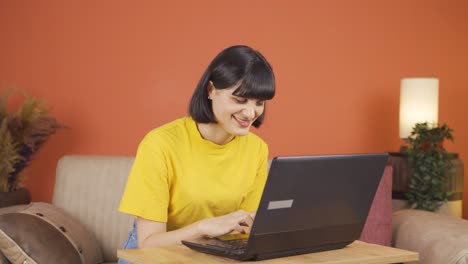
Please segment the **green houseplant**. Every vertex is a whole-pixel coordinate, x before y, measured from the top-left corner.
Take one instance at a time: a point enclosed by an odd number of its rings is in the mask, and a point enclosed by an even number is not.
[[[410,206],[416,209],[420,209],[430,211],[435,211],[451,197],[452,193],[447,190],[448,177],[454,174],[451,161],[452,155],[445,150],[443,143],[445,139],[453,141],[452,129],[445,124],[441,125],[431,126],[426,122],[424,123],[417,123],[413,129],[410,136],[404,139],[409,145],[403,148],[403,152],[407,154],[410,171],[409,190],[406,194],[406,197]]]
[[[21,172],[27,167],[32,158],[51,135],[64,126],[60,124],[53,116],[49,114],[49,109],[43,100],[36,99],[19,90],[9,90],[0,94],[0,193],[14,192],[20,190],[24,179]],[[19,108],[16,112],[9,109],[9,101],[15,95],[20,95],[21,99]]]

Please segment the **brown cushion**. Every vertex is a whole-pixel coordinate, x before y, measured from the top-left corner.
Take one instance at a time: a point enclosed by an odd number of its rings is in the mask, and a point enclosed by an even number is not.
[[[5,208],[0,209],[0,250],[12,264],[21,263],[27,259],[28,263],[48,264],[63,263],[78,264],[87,263],[94,264],[102,262],[102,255],[96,241],[89,232],[60,209],[50,204],[44,203],[32,203],[28,205]]]

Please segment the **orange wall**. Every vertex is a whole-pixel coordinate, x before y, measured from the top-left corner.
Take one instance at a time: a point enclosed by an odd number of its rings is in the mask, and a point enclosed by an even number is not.
[[[440,120],[455,129],[456,144],[448,144],[448,150],[460,153],[463,159],[468,160],[467,86],[468,82],[468,2],[463,0],[333,1],[218,1],[34,1],[2,0],[0,6],[0,88],[21,87],[34,96],[46,99],[53,106],[55,115],[71,127],[55,135],[37,156],[27,171],[28,183],[35,201],[51,201],[56,162],[64,154],[133,155],[142,136],[152,128],[186,114],[187,105],[193,89],[210,60],[224,47],[234,44],[248,44],[258,49],[271,61],[277,76],[277,97],[269,103],[266,124],[258,131],[270,145],[271,155],[396,151],[399,147],[398,124],[399,79],[403,77],[432,76],[440,78]],[[465,200],[465,218],[468,212],[468,204]]]

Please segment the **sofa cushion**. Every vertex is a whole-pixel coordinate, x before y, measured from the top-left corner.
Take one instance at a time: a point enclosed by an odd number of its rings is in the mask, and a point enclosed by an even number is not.
[[[419,263],[424,264],[468,264],[468,221],[464,219],[437,213],[411,209],[406,209],[397,211],[393,215],[393,242],[395,247],[418,252],[420,259]]]
[[[66,156],[61,158],[58,164],[52,204],[56,205],[81,224],[90,232],[95,236],[101,250],[105,262],[117,262],[117,249],[122,248],[134,221],[134,217],[130,215],[121,213],[117,210],[123,192],[125,187],[127,177],[131,169],[134,158],[130,157],[104,156]]]
[[[50,204],[44,203],[30,203],[32,204],[4,208],[0,209],[0,250],[12,264],[25,262],[42,264],[67,263],[74,264],[87,263],[94,264],[102,262],[102,255],[96,241],[82,226],[72,219],[60,209]]]

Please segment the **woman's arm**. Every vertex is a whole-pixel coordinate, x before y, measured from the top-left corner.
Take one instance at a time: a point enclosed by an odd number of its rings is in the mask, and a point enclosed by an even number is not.
[[[171,245],[179,244],[181,240],[193,239],[200,238],[204,236],[210,236],[215,237],[235,231],[242,233],[249,233],[252,225],[254,214],[240,210],[235,212],[222,216],[203,219],[188,226],[172,231],[167,232],[166,223],[149,220],[139,217],[137,219],[137,230],[138,246],[139,248]]]

